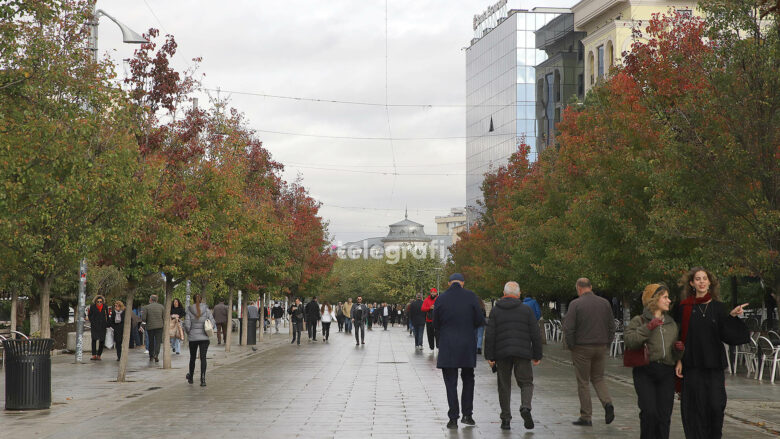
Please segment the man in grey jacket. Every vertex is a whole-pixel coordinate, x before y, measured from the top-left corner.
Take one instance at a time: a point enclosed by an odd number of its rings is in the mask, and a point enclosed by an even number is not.
[[[142,312],[142,320],[146,325],[145,330],[149,339],[149,357],[151,361],[159,362],[159,354],[162,337],[162,333],[164,318],[164,306],[158,303],[158,295],[151,295],[149,299],[149,304],[143,307]]]
[[[225,342],[228,328],[227,324],[229,311],[227,305],[225,305],[224,300],[220,299],[218,304],[214,307],[213,312],[213,316],[216,323],[216,329],[218,345]],[[232,330],[232,324],[230,329]]]
[[[593,292],[590,280],[586,278],[581,278],[576,281],[576,289],[579,297],[572,301],[563,321],[563,325],[566,345],[572,352],[572,360],[574,365],[578,387],[578,393],[580,401],[580,418],[572,424],[580,426],[592,426],[592,407],[589,387],[592,383],[599,399],[604,407],[606,424],[610,424],[614,419],[614,407],[604,379],[604,373],[607,349],[615,334],[615,324],[610,303],[606,299],[596,296]]]

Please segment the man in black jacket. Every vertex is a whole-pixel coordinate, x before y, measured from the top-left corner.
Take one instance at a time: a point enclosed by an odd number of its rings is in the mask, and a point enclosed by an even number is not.
[[[296,342],[296,339],[299,346],[304,318],[303,306],[299,298],[295,298],[294,303],[289,307],[288,311],[288,315],[290,315],[292,338],[291,344]]]
[[[317,327],[317,323],[321,318],[320,311],[320,307],[317,301],[317,297],[313,296],[310,302],[306,304],[304,309],[305,317],[308,333],[308,338],[313,341],[316,341]]]
[[[355,333],[356,345],[365,344],[365,321],[368,315],[368,308],[362,302],[362,296],[357,296],[357,303],[352,307],[351,316],[352,321]]]
[[[533,373],[531,364],[538,365],[542,357],[542,347],[540,331],[533,310],[521,301],[519,285],[512,281],[505,283],[504,297],[496,302],[490,314],[485,334],[485,358],[497,374],[500,409],[501,429],[510,430],[511,412],[510,401],[512,384],[511,379],[513,371],[521,392],[521,406],[520,411],[526,429],[534,429],[534,424],[531,414],[531,403],[533,392]]]
[[[425,319],[426,313],[421,310],[423,302],[422,297],[422,293],[418,293],[415,300],[409,306],[409,317],[414,335],[416,349],[423,349],[423,335],[425,328]]]

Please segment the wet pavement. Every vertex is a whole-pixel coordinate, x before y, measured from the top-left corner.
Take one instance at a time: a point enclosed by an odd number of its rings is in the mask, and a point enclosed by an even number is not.
[[[421,352],[414,349],[412,337],[400,327],[367,332],[367,344],[356,347],[352,336],[332,331],[330,341],[290,345],[287,334],[267,335],[255,350],[237,346],[229,356],[213,342],[209,352],[208,387],[187,384],[184,378],[189,353],[174,357],[173,370],[163,370],[149,360],[142,350],[131,352],[130,383],[115,384],[116,366],[113,350],[103,355],[104,361],[75,365],[71,357],[55,357],[53,369],[53,403],[51,410],[0,413],[0,438],[36,437],[55,438],[91,437],[166,438],[262,437],[267,438],[469,438],[521,437],[530,438],[630,438],[639,436],[636,397],[630,381],[630,370],[620,367],[618,358],[608,362],[609,386],[616,409],[616,420],[607,426],[594,394],[594,427],[576,427],[570,424],[579,414],[574,373],[558,343],[545,346],[546,359],[536,368],[533,407],[536,429],[527,432],[519,415],[519,389],[514,388],[512,431],[501,431],[495,376],[484,361],[478,361],[474,407],[477,426],[446,430],[447,404],[441,373],[435,368],[436,355],[427,348]],[[772,437],[780,398],[780,383],[758,382],[740,377],[728,377],[729,402],[723,437],[755,438]],[[677,403],[672,418],[672,437],[683,437]]]

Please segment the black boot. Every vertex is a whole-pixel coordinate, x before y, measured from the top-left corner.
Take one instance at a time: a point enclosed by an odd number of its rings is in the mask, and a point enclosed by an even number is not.
[[[201,374],[200,385],[201,387],[205,387],[206,386],[205,375],[206,374]]]
[[[193,384],[193,380],[192,375],[191,373],[187,373],[186,376],[187,381],[189,384]]]

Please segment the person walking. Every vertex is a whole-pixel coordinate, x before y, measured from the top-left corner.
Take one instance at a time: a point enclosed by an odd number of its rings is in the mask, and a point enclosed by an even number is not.
[[[477,348],[476,353],[478,355],[482,355],[482,351],[484,334],[485,327],[484,325],[475,329],[476,344]],[[480,305],[481,310],[484,320],[487,316],[486,311],[486,307],[484,301],[480,298],[478,298]]]
[[[218,304],[214,306],[213,315],[216,325],[216,329],[218,345],[226,342],[226,337],[228,329],[229,314],[229,310],[223,299],[219,299]],[[232,324],[230,328],[232,331]]]
[[[304,308],[305,317],[307,325],[308,334],[309,340],[316,341],[317,328],[317,324],[321,317],[321,312],[319,303],[317,301],[317,297],[313,296],[310,302],[307,303]]]
[[[671,302],[667,286],[663,284],[649,284],[644,290],[642,295],[643,313],[631,319],[624,332],[625,348],[634,350],[647,348],[649,363],[646,365],[634,367],[632,373],[640,411],[640,439],[668,439],[675,392],[675,374],[674,370],[682,355],[682,344],[678,342],[678,327],[673,318],[668,314]]]
[[[101,361],[102,353],[104,349],[107,327],[109,326],[108,307],[105,303],[105,299],[103,295],[98,295],[93,299],[93,303],[88,310],[88,317],[90,324],[90,329],[92,341],[92,356],[89,360],[96,361]]]
[[[150,295],[149,302],[142,310],[142,319],[146,326],[145,332],[149,340],[149,357],[150,361],[159,362],[159,354],[162,338],[162,330],[164,323],[164,306],[158,302],[158,295]]]
[[[208,319],[215,326],[217,326],[212,314],[207,305],[203,303],[201,294],[195,294],[193,298],[193,303],[187,308],[184,326],[189,342],[190,359],[189,364],[189,371],[186,377],[188,383],[192,384],[193,380],[195,365],[195,360],[200,350],[200,386],[205,388],[206,384],[205,378],[207,367],[207,353],[210,342],[209,337],[205,330],[205,323]]]
[[[738,316],[742,315],[748,303],[737,306],[729,312],[724,303],[719,301],[718,280],[707,270],[701,267],[693,267],[680,281],[682,288],[682,300],[675,311],[675,319],[681,323],[680,338],[684,345],[684,351],[681,363],[676,366],[675,374],[682,380],[680,411],[686,439],[721,439],[725,408],[727,401],[724,371],[727,365],[726,353],[722,344],[737,345],[749,343],[750,339],[749,330]]]
[[[140,326],[142,321],[138,313],[138,307],[134,310],[130,310],[130,312],[125,314],[127,316],[131,319],[130,333],[129,346],[130,349],[133,349],[138,346],[139,348],[142,343],[141,340]]]
[[[279,302],[275,302],[271,310],[271,315],[274,321],[275,332],[279,334],[279,326],[284,316],[284,311]]]
[[[776,329],[776,325],[775,312],[777,308],[777,299],[775,294],[771,288],[767,288],[764,301],[765,301],[766,313],[767,313],[766,318],[767,325],[766,326],[767,331]]]
[[[439,336],[433,323],[433,319],[435,304],[438,297],[438,292],[436,288],[431,288],[430,293],[426,298],[423,303],[421,310],[426,313],[426,327],[427,337],[430,349],[433,350],[439,347]]]
[[[343,306],[342,308],[345,320],[344,319],[345,326],[344,331],[348,334],[352,332],[352,317],[351,313],[353,305],[352,298],[348,298],[347,302]]]
[[[336,319],[335,312],[326,300],[321,307],[322,334],[324,341],[328,341],[329,337],[329,332],[331,324]]]
[[[357,296],[357,303],[353,306],[351,308],[352,323],[355,331],[356,346],[361,344],[365,344],[365,321],[368,315],[368,309],[362,302],[362,296]]]
[[[184,335],[181,323],[185,317],[186,313],[183,306],[178,298],[174,298],[171,307],[171,320],[169,330],[169,336],[172,352],[179,355],[181,350],[181,343],[184,339]]]
[[[425,319],[426,313],[422,311],[422,306],[423,302],[422,293],[417,293],[416,298],[409,306],[409,316],[415,341],[415,349],[423,350],[423,335],[425,328]]]
[[[565,316],[563,324],[566,345],[571,351],[578,387],[578,393],[580,401],[580,417],[572,424],[580,426],[592,426],[592,405],[589,387],[591,382],[605,411],[605,423],[610,424],[614,419],[614,406],[604,378],[604,373],[607,350],[614,337],[615,331],[615,324],[610,303],[605,299],[593,294],[591,281],[586,278],[581,278],[576,281],[577,298],[572,301]]]
[[[122,301],[116,300],[108,315],[108,321],[107,319],[108,326],[112,328],[114,332],[114,338],[116,349],[117,361],[121,360],[122,348],[122,343],[124,336],[124,321],[126,314],[124,305]],[[131,331],[132,333],[132,326]]]
[[[292,337],[291,344],[296,343],[300,345],[302,329],[304,322],[304,311],[303,306],[299,298],[296,297],[293,303],[288,310],[288,314],[290,317]]]
[[[521,292],[518,283],[511,281],[504,284],[504,297],[497,301],[491,311],[485,332],[485,358],[497,374],[498,393],[501,410],[501,429],[509,430],[512,417],[510,404],[513,373],[521,393],[520,413],[526,429],[533,429],[535,425],[531,415],[533,391],[534,387],[532,365],[538,366],[542,358],[541,334],[535,317],[531,308],[525,305],[520,299]]]
[[[392,307],[388,306],[386,302],[382,302],[381,308],[380,306],[379,310],[380,316],[384,330],[387,331],[388,323],[393,312]]]
[[[476,294],[464,288],[465,279],[461,273],[454,273],[449,278],[448,289],[438,298],[433,316],[433,325],[440,335],[439,353],[436,367],[441,369],[445,384],[449,408],[448,413],[449,421],[446,428],[454,429],[458,427],[458,417],[462,410],[461,421],[466,425],[476,425],[473,418],[474,370],[476,365],[474,329],[484,324],[484,320]],[[462,382],[461,407],[458,403],[457,385],[458,379],[459,368]]]
[[[372,304],[370,302],[367,306],[368,312],[366,320],[367,328],[368,331],[372,331],[373,322],[374,320],[374,314],[376,311]]]
[[[532,297],[527,296],[523,299],[523,303],[531,307],[534,312],[537,321],[541,331],[544,333],[544,322],[542,319],[542,315],[541,308],[538,302]],[[546,337],[542,337],[542,344],[546,344]]]
[[[335,310],[336,312],[336,318],[338,326],[338,332],[342,332],[342,331],[344,327],[344,322],[345,318],[343,310],[343,306],[342,302],[339,301],[337,305]]]

